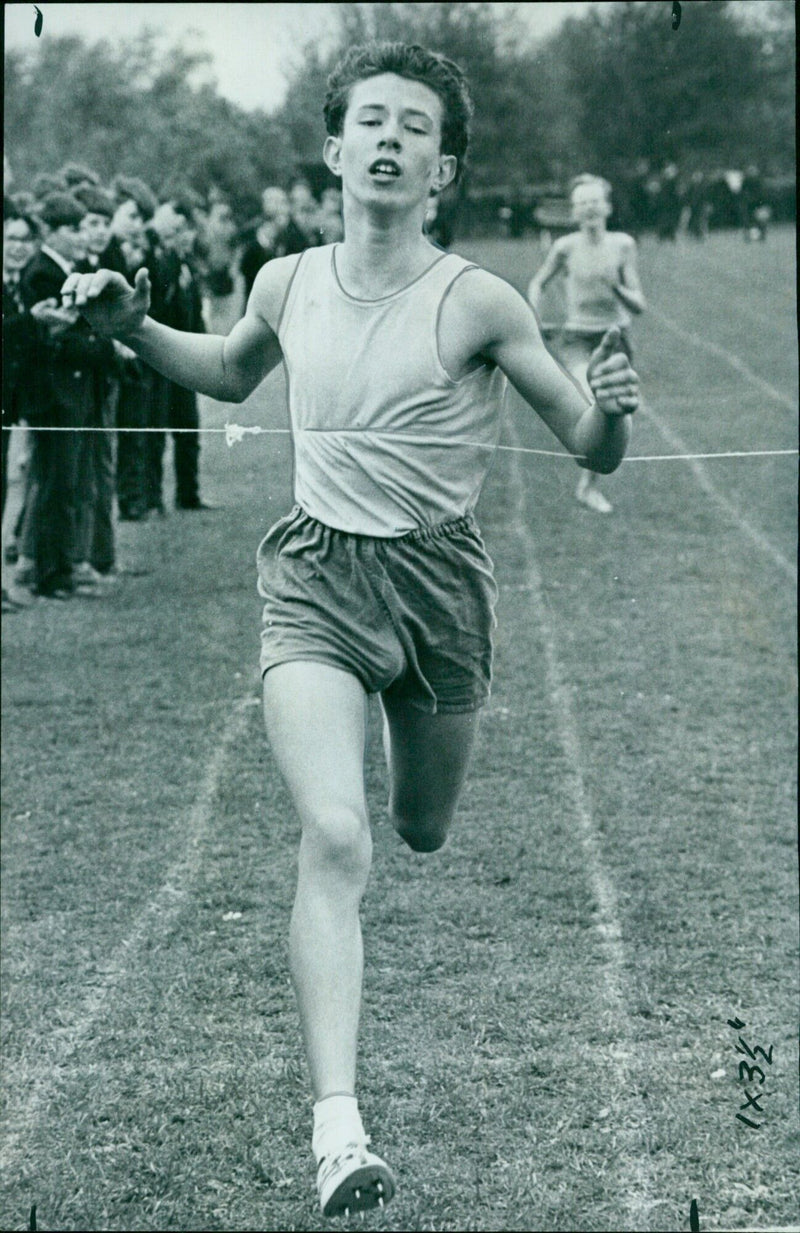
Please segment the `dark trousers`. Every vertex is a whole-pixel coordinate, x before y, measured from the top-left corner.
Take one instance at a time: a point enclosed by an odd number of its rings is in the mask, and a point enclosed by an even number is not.
[[[28,491],[26,497],[22,532],[21,553],[35,561],[37,587],[44,594],[56,589],[73,590],[72,574],[77,537],[80,465],[84,434],[77,432],[51,432],[34,430],[33,437]]]
[[[176,483],[175,502],[178,507],[195,506],[199,499],[199,412],[195,393],[158,376],[154,388],[153,403],[153,423],[166,431],[148,434],[147,453],[147,494],[148,508],[163,509],[163,463],[167,431],[173,431],[174,462]]]
[[[113,516],[113,506],[116,483],[115,434],[113,430],[116,420],[117,384],[100,372],[96,378],[96,412],[94,425],[99,431],[85,434],[79,470],[79,501],[76,551],[76,562],[88,561],[98,572],[106,573],[115,565],[115,540]]]
[[[117,408],[117,427],[125,431],[118,432],[116,485],[120,517],[124,519],[139,519],[145,516],[147,509],[147,433],[136,431],[150,426],[152,372],[138,360],[127,360],[120,380]]]
[[[4,512],[7,490],[8,457],[10,442],[10,425],[3,422],[1,437],[2,445],[2,512]]]
[[[114,567],[116,560],[114,520],[114,500],[116,488],[116,434],[111,430],[115,426],[118,388],[115,382],[107,394],[101,409],[101,426],[109,430],[97,435],[95,462],[95,473],[97,492],[94,510],[94,522],[88,559],[94,568],[104,574]]]
[[[8,460],[12,426],[18,423],[20,416],[20,403],[17,386],[5,382],[2,394],[3,399],[2,414],[2,432],[0,436],[2,440],[2,512],[4,512],[7,494],[8,472]]]

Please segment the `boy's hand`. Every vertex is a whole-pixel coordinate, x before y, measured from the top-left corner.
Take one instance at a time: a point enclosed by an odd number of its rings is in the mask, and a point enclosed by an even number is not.
[[[133,360],[137,359],[136,353],[129,347],[114,338],[113,343],[114,350],[118,358],[124,360]]]
[[[606,415],[631,414],[638,407],[639,399],[638,390],[639,386],[638,377],[624,352],[619,350],[620,330],[615,326],[607,331],[599,346],[592,354],[587,371],[587,380],[599,409]]]
[[[61,288],[62,302],[65,308],[77,308],[97,334],[109,336],[124,337],[139,328],[145,320],[150,303],[150,284],[147,270],[143,266],[137,272],[133,289],[121,274],[103,269],[87,274],[70,274]]]
[[[73,310],[69,310],[60,306],[54,296],[32,305],[31,316],[46,327],[51,337],[56,337],[74,325],[78,319],[79,314]]]

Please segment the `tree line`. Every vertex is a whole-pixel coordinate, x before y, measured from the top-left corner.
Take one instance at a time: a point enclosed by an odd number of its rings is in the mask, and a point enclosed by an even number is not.
[[[197,84],[198,70],[210,64],[209,54],[163,45],[152,31],[132,39],[88,45],[76,36],[49,40],[28,51],[6,51],[5,146],[18,184],[72,160],[88,163],[105,176],[120,172],[139,175],[158,189],[176,175],[201,193],[217,183],[244,213],[255,212],[261,187],[319,163],[324,134],[322,111],[326,77],[343,46],[372,37],[419,41],[457,60],[468,73],[477,106],[466,187],[515,186],[563,181],[574,172],[592,168],[614,180],[645,159],[654,166],[675,160],[682,169],[741,167],[756,160],[766,174],[794,174],[794,7],[788,0],[757,6],[714,0],[684,2],[679,29],[673,29],[669,0],[595,6],[565,20],[549,37],[533,42],[516,5],[433,3],[337,4],[337,35],[322,49],[310,41],[292,75],[284,103],[276,112],[246,111],[222,97],[213,83]]]

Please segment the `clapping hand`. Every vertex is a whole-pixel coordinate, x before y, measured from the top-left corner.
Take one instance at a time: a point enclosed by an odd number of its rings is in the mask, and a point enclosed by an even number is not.
[[[56,298],[50,297],[33,305],[30,311],[33,318],[46,327],[51,337],[55,337],[63,333],[77,322],[79,314],[75,310],[67,309],[59,305]]]
[[[639,402],[639,380],[626,354],[620,348],[620,327],[614,326],[606,332],[599,346],[592,355],[587,370],[587,380],[598,407],[606,415],[630,414],[637,409]]]
[[[93,273],[69,275],[61,289],[62,303],[66,309],[77,309],[96,333],[106,336],[124,337],[139,328],[145,319],[150,303],[150,285],[148,271],[143,267],[138,270],[132,288],[121,274],[105,269],[101,269]]]

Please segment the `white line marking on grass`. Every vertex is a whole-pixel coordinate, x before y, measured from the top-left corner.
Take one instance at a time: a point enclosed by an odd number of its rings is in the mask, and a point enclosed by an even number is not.
[[[756,374],[737,356],[723,347],[694,332],[687,330],[671,318],[651,305],[647,312],[678,337],[698,348],[707,352],[723,360],[753,386],[766,393],[776,401],[791,410],[797,409],[797,400],[789,396]]]
[[[605,1000],[619,1032],[619,1044],[608,1052],[620,1095],[635,1091],[632,1063],[636,1061],[636,1034],[627,1010],[632,997],[626,972],[627,960],[615,887],[604,866],[600,842],[582,771],[583,759],[578,728],[569,690],[564,680],[559,660],[557,638],[548,614],[533,538],[529,529],[525,505],[525,489],[516,455],[511,466],[511,480],[516,510],[516,527],[523,544],[533,609],[544,650],[546,679],[560,742],[569,766],[567,786],[574,804],[579,837],[585,857],[586,876],[599,908],[596,932],[606,959],[603,974]],[[632,1128],[629,1149],[623,1154],[618,1192],[622,1194],[628,1221],[624,1227],[631,1229],[647,1228],[652,1207],[654,1186],[647,1156],[635,1143]],[[647,1112],[642,1105],[639,1126],[647,1124]]]
[[[243,736],[250,708],[261,704],[259,698],[248,697],[237,700],[228,716],[221,736],[208,762],[186,823],[182,830],[185,837],[183,851],[169,868],[162,884],[140,911],[127,935],[117,946],[104,965],[106,978],[86,996],[80,1016],[74,1024],[52,1033],[46,1057],[39,1067],[26,1068],[23,1077],[24,1095],[16,1102],[9,1101],[5,1119],[5,1141],[0,1152],[0,1164],[7,1174],[18,1167],[26,1148],[25,1137],[35,1130],[37,1120],[72,1057],[84,1044],[87,1036],[111,996],[122,987],[134,968],[139,953],[155,928],[160,932],[182,911],[191,885],[199,872],[202,842],[208,831],[220,778],[229,751]],[[11,1067],[6,1067],[5,1083],[7,1093],[14,1077]]]
[[[719,492],[712,482],[705,467],[698,457],[692,454],[683,439],[669,427],[643,399],[640,405],[639,412],[655,426],[658,431],[671,447],[683,456],[703,491],[734,521],[744,535],[757,547],[771,558],[793,583],[797,584],[797,569],[761,532],[750,523],[730,501]]]

